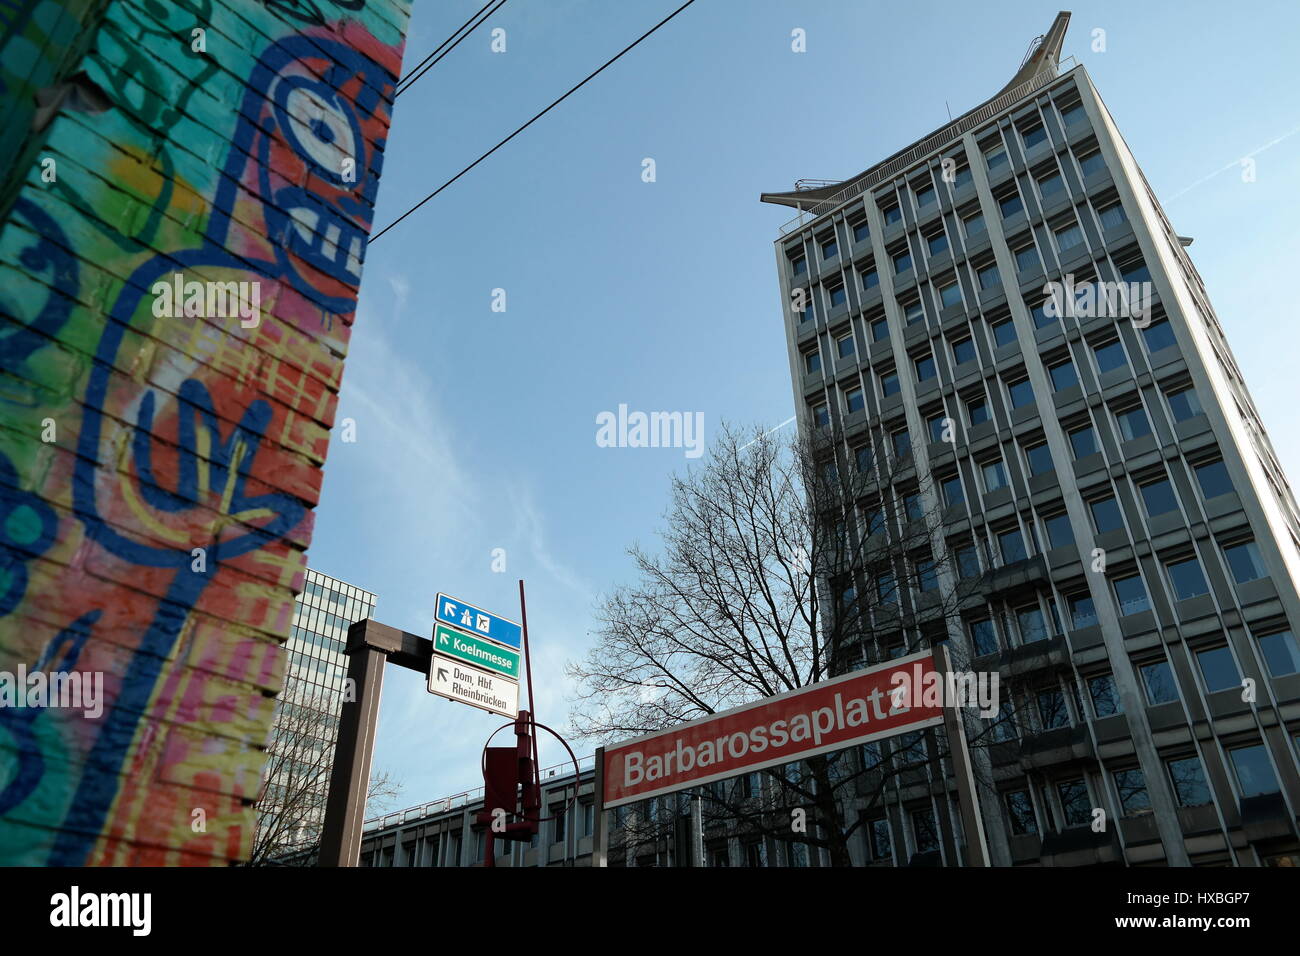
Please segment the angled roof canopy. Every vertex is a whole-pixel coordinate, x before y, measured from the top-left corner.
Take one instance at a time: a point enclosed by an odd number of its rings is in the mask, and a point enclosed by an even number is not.
[[[992,97],[918,142],[929,139],[951,126],[958,126],[963,119],[1019,86],[1043,74],[1055,76],[1059,68],[1060,52],[1071,15],[1069,11],[1061,11],[1057,15],[1047,33],[1034,39],[1024,60],[1010,81]],[[876,164],[851,179],[815,187],[783,192],[761,193],[760,201],[798,208],[810,208],[826,202],[869,176],[875,171],[906,153],[913,146],[909,146]]]

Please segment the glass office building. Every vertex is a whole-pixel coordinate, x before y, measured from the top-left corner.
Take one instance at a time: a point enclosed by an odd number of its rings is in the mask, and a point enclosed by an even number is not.
[[[308,568],[303,592],[296,598],[293,622],[287,648],[289,655],[285,688],[278,701],[272,735],[273,742],[279,736],[280,757],[273,755],[268,765],[267,797],[273,803],[288,792],[295,808],[291,812],[300,824],[301,837],[293,842],[312,842],[321,825],[343,699],[347,662],[344,652],[349,624],[372,616],[377,595]],[[303,787],[313,792],[304,796]]]
[[[1004,712],[974,755],[981,780],[980,808],[994,864],[1300,865],[1300,659],[1294,634],[1300,621],[1300,513],[1199,275],[1085,69],[1058,62],[1069,14],[1061,14],[1003,91],[942,128],[843,183],[805,183],[761,198],[800,210],[782,229],[775,249],[795,397],[804,435],[832,435],[846,462],[904,462],[878,492],[885,502],[934,494],[935,538],[983,577],[983,593],[944,628],[955,657],[1004,676]],[[878,865],[962,864],[962,835],[943,783],[900,777],[869,807],[855,859]],[[884,660],[888,625],[867,629],[862,660]]]

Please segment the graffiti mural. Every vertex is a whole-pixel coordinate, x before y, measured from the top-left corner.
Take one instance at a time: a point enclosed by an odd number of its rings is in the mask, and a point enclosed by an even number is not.
[[[0,707],[0,864],[213,864],[245,857],[272,707],[283,680],[285,638],[302,577],[373,211],[409,8],[402,0],[322,0],[316,3],[114,0],[99,10],[94,43],[76,70],[113,105],[104,111],[61,109],[37,152],[58,170],[52,180],[34,163],[0,231],[0,630],[0,672],[102,675],[103,709],[96,718],[78,709]],[[207,299],[170,295],[173,288],[209,290]]]

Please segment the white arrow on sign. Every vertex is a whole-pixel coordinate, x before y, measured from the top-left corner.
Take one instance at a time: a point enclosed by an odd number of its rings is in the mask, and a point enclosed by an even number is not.
[[[517,681],[467,665],[461,662],[434,654],[431,660],[427,690],[437,695],[511,718],[517,717],[518,712],[519,685]]]

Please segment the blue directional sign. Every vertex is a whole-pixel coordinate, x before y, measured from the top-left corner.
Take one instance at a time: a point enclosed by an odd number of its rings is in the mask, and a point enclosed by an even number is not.
[[[470,604],[438,592],[435,612],[436,620],[476,636],[490,640],[511,648],[521,649],[522,631],[519,624],[490,613]]]

